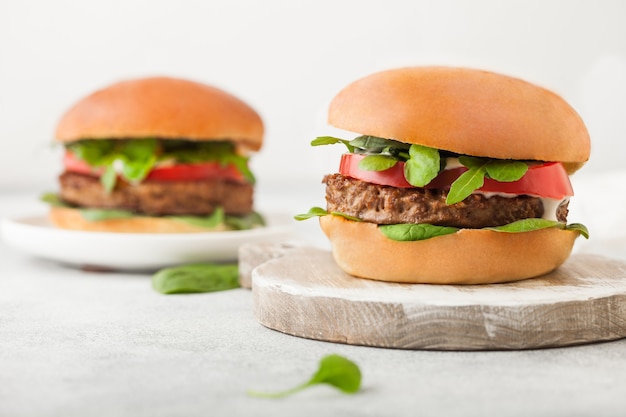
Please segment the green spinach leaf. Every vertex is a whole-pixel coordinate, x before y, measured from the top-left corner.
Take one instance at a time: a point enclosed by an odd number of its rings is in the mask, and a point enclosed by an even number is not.
[[[356,217],[352,216],[339,212],[334,211],[329,213],[328,211],[320,207],[313,207],[307,213],[303,214],[294,215],[294,219],[300,221],[309,219],[315,217],[319,217],[328,215],[332,215],[342,217],[348,220],[355,221],[363,221]]]
[[[324,216],[329,214],[326,210],[320,207],[313,207],[306,213],[302,214],[298,214],[294,216],[294,219],[300,221],[306,220],[315,217],[319,217]]]
[[[479,167],[472,167],[462,174],[452,183],[446,199],[446,204],[451,205],[459,202],[465,199],[477,189],[481,188],[484,184],[485,170],[483,166]]]
[[[363,135],[354,139],[349,142],[354,148],[357,148],[366,153],[379,153],[388,152],[392,149],[403,150],[408,150],[410,145],[397,141],[373,136]]]
[[[377,228],[388,238],[397,241],[416,241],[428,239],[434,237],[452,234],[458,231],[459,229],[455,227],[449,227],[426,224],[396,224],[392,225],[381,225]]]
[[[259,227],[265,226],[266,224],[264,217],[260,213],[256,212],[252,212],[248,214],[241,216],[236,216],[226,215],[224,219],[225,224],[234,230],[247,230]]]
[[[119,155],[115,156],[113,160],[122,162],[122,176],[131,182],[138,183],[142,181],[153,167],[157,159],[156,155],[157,147],[157,140],[153,139],[146,139],[142,140],[136,140],[120,141],[119,145]]]
[[[233,289],[239,287],[239,277],[237,264],[223,264],[199,263],[163,269],[154,274],[152,278],[152,285],[155,290],[163,294],[199,293],[204,292],[213,292]]]
[[[589,238],[589,232],[585,225],[578,223],[573,223],[568,225],[557,221],[535,218],[531,218],[527,219],[524,219],[507,224],[502,226],[485,228],[485,229],[503,232],[515,233],[531,231],[555,227],[565,230],[578,231],[581,235],[587,239]]]
[[[247,391],[250,396],[265,398],[282,398],[303,390],[312,386],[322,384],[328,384],[338,389],[344,393],[351,394],[358,392],[361,386],[362,375],[360,369],[356,363],[342,356],[335,354],[324,356],[321,360],[317,372],[306,382],[293,388],[279,392],[269,393],[254,391]]]
[[[350,153],[354,153],[354,146],[350,145],[350,141],[342,139],[329,136],[321,136],[311,141],[310,146],[317,146],[341,143],[345,145]]]
[[[410,158],[405,162],[404,173],[406,180],[412,185],[418,187],[423,187],[432,181],[438,174],[440,170],[440,155],[438,150],[420,145],[411,145],[409,149],[409,154]]]
[[[456,179],[452,184],[446,200],[446,204],[451,205],[459,202],[465,199],[475,191],[483,186],[485,177],[486,177],[502,182],[511,182],[519,180],[524,176],[528,169],[528,164],[522,161],[492,159],[464,156],[460,156],[458,161],[469,169]]]
[[[65,207],[67,208],[72,207],[71,206],[61,199],[58,194],[54,193],[44,193],[44,194],[40,196],[40,201],[41,201],[55,207]]]
[[[125,210],[108,209],[86,208],[79,209],[82,217],[86,220],[91,221],[100,221],[112,219],[117,219],[130,218],[135,216],[132,212]]]
[[[180,221],[196,226],[211,229],[223,224],[225,216],[224,211],[222,207],[216,207],[214,211],[210,215],[204,216],[170,216],[171,219]]]
[[[391,168],[397,164],[398,160],[392,156],[386,155],[374,154],[376,155],[367,155],[358,163],[358,167],[363,170],[370,171],[383,171]]]
[[[526,173],[528,169],[528,165],[525,162],[508,160],[491,160],[485,167],[488,177],[500,182],[512,182],[521,179]]]

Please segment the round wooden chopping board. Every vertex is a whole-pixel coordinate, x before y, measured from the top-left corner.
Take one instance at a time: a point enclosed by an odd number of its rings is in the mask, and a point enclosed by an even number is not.
[[[325,341],[390,348],[413,349],[460,350],[524,349],[563,346],[618,339],[626,336],[626,262],[596,255],[573,255],[560,269],[541,277],[512,283],[484,285],[449,285],[397,284],[355,278],[341,271],[327,250],[299,247],[283,252],[281,256],[268,261],[251,270],[255,317],[263,326],[296,336]]]

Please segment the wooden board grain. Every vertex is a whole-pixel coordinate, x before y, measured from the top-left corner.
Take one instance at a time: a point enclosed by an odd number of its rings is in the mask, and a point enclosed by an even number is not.
[[[252,281],[255,317],[263,326],[295,336],[332,342],[402,349],[467,350],[523,349],[565,346],[618,339],[626,336],[626,262],[595,255],[574,255],[559,269],[542,277],[505,284],[479,285],[449,285],[397,284],[355,278],[338,269],[329,250],[300,247],[284,252],[282,256],[270,260],[252,269]]]

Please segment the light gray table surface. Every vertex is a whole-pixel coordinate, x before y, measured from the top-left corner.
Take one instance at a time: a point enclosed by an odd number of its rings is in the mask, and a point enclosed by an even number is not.
[[[167,296],[154,292],[148,273],[89,272],[33,257],[1,242],[0,247],[0,416],[211,416],[216,415],[293,416],[324,415],[363,416],[626,416],[626,340],[544,350],[471,352],[405,351],[335,344],[297,338],[268,329],[257,323],[252,313],[252,293],[244,288],[219,293]],[[245,394],[248,389],[275,391],[302,383],[314,373],[321,356],[334,352],[355,360],[363,373],[363,389],[355,395],[345,395],[327,386],[316,387],[281,400],[255,399]],[[0,216],[8,216],[43,208],[31,202],[33,194],[0,193]],[[307,225],[297,233],[312,233]]]

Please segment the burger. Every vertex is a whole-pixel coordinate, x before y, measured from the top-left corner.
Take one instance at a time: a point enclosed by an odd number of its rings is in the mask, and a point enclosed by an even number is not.
[[[183,233],[247,229],[263,225],[263,218],[254,211],[253,196],[255,179],[248,165],[250,155],[262,147],[264,127],[260,116],[245,102],[218,88],[189,80],[165,77],[153,77],[121,81],[93,93],[74,104],[61,118],[56,128],[55,140],[63,146],[63,171],[59,176],[60,191],[43,197],[51,206],[49,217],[54,225],[66,229],[106,232],[147,233]]]
[[[393,282],[447,284],[480,284],[513,281],[539,276],[555,269],[569,257],[577,236],[589,234],[583,224],[567,224],[568,205],[573,192],[569,177],[588,160],[590,149],[589,134],[582,120],[572,107],[555,93],[517,78],[477,69],[445,67],[408,67],[378,72],[353,82],[331,100],[328,116],[328,124],[357,136],[351,139],[324,136],[314,139],[311,145],[344,144],[348,151],[341,156],[338,172],[324,177],[327,207],[312,209],[297,219],[319,216],[321,228],[330,241],[335,262],[347,273],[357,277]]]

